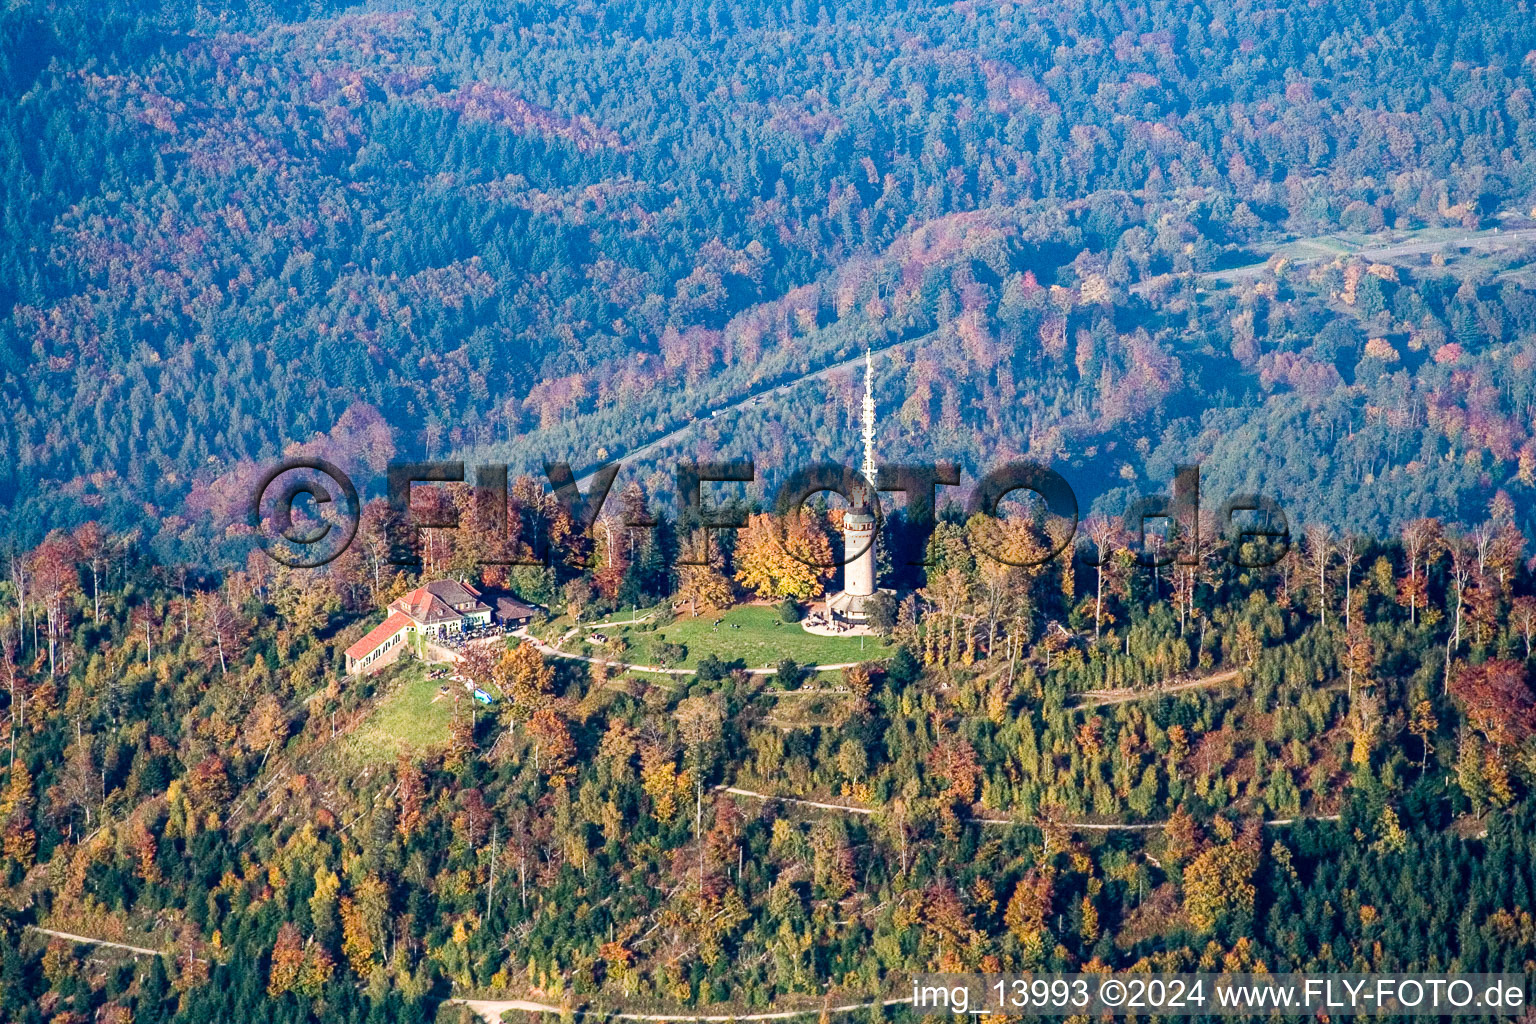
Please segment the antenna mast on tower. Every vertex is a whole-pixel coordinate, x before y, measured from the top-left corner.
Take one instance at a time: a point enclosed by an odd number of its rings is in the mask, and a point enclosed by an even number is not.
[[[863,456],[862,473],[872,496],[874,491],[876,474],[874,452],[875,430],[875,402],[873,391],[872,352],[866,347],[866,368],[865,389],[862,410]]]

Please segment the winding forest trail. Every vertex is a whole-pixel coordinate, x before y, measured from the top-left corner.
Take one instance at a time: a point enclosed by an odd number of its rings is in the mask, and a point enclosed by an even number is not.
[[[878,1006],[888,1006],[911,1003],[910,997],[825,1007],[814,1007],[798,1010],[768,1012],[753,1014],[685,1015],[592,1011],[570,1009],[571,1013],[578,1016],[594,1016],[621,1020],[663,1022],[718,1022],[783,1020],[819,1014],[823,1012],[834,1013],[852,1012]],[[566,1013],[566,1008],[528,1000],[491,1000],[451,999],[451,1003],[466,1006],[487,1021],[499,1022],[503,1013],[511,1011]]]
[[[765,801],[777,801],[802,806],[868,816],[875,814],[873,809],[852,805],[818,802],[797,798],[776,796],[741,788],[721,785],[714,787],[716,791],[747,798]]]
[[[820,802],[768,794],[736,787],[716,786],[715,790],[737,796],[769,802],[774,801],[795,805],[867,816],[874,815],[875,809],[851,805]],[[1131,832],[1159,830],[1165,826],[1166,822],[1127,823],[1080,822],[1053,821],[1047,823],[1074,831]],[[1339,814],[1325,815],[1305,815],[1264,820],[1264,825],[1283,826],[1311,820],[1327,821],[1338,820]],[[968,823],[983,825],[1010,826],[1038,825],[1035,821],[971,817],[964,820]]]
[[[1113,705],[1217,686],[1236,680],[1241,677],[1242,669],[1230,669],[1199,678],[1175,683],[1160,684],[1149,690],[1122,688],[1107,690],[1089,690],[1078,694],[1071,707],[1075,709],[1081,709]]]
[[[886,1006],[908,1003],[910,999],[889,1000],[753,1014],[713,1015],[672,1015],[570,1010],[576,1016],[595,1016],[632,1021],[715,1022],[781,1020],[818,1014],[824,1010],[834,1013],[851,1012],[879,1005]],[[521,999],[499,1000],[449,999],[450,1003],[466,1006],[488,1022],[499,1022],[503,1013],[513,1011],[565,1014],[565,1007]],[[31,925],[26,925],[27,930],[79,944],[108,947],[146,956],[171,956],[168,952]]]
[[[26,930],[32,931],[79,944],[103,946],[127,951],[138,955],[157,956],[170,956],[168,952],[97,938],[31,925],[25,925]]]

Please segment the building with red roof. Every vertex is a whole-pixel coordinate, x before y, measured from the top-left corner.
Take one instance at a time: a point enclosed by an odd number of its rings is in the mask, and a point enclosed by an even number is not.
[[[346,669],[349,675],[375,671],[396,660],[411,645],[407,642],[416,636],[429,641],[489,625],[493,609],[481,599],[481,593],[471,585],[452,580],[439,580],[416,589],[389,604],[387,618],[346,650]]]

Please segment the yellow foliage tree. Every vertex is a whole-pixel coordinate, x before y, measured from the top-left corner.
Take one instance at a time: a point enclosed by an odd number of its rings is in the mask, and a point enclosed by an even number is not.
[[[312,922],[319,922],[328,918],[336,904],[336,900],[340,889],[340,878],[323,863],[314,868],[314,891],[309,901]]]
[[[498,686],[512,697],[515,715],[526,719],[549,703],[554,684],[554,673],[532,643],[524,642],[504,654],[495,671],[494,678]]]
[[[1016,886],[1005,912],[1004,923],[1020,942],[1037,941],[1044,929],[1046,920],[1051,913],[1054,888],[1054,872],[1049,868],[1041,870],[1030,870]]]
[[[872,676],[869,665],[865,663],[858,663],[846,667],[842,670],[841,677],[843,685],[856,696],[862,699],[868,697],[872,690],[873,684]]]
[[[12,765],[10,781],[0,802],[0,820],[4,828],[3,849],[4,856],[27,869],[32,865],[36,849],[36,839],[32,819],[34,800],[32,779],[23,761],[15,760]]]
[[[735,551],[736,581],[766,598],[774,599],[788,597],[800,600],[814,599],[822,594],[834,568],[830,542],[819,521],[805,511],[782,517],[761,513],[750,516],[746,527],[739,537]]]
[[[653,815],[662,823],[670,823],[676,815],[680,800],[687,796],[691,783],[687,772],[677,772],[673,757],[654,744],[647,744],[641,750],[641,773],[642,787],[651,800]]]
[[[724,610],[732,604],[732,587],[730,581],[716,565],[678,565],[677,570],[677,589],[673,600],[679,603],[688,602],[692,614],[697,615],[700,607],[710,610]]]
[[[343,933],[343,953],[352,969],[359,977],[367,978],[374,964],[376,948],[360,909],[350,896],[342,896],[339,904]]]
[[[1258,851],[1248,843],[1241,841],[1211,848],[1196,856],[1184,870],[1184,908],[1191,925],[1200,931],[1210,931],[1221,918],[1232,913],[1251,913],[1256,891],[1252,879],[1258,865]]]

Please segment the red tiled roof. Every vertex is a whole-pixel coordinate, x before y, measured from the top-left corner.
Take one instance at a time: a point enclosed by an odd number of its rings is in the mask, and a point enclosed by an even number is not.
[[[430,624],[456,620],[461,617],[459,613],[455,612],[443,601],[425,588],[417,588],[390,606],[408,614],[418,622],[425,624]]]
[[[347,657],[355,661],[365,657],[381,644],[412,623],[411,618],[400,611],[392,611],[385,620],[348,648],[345,653]]]
[[[434,624],[459,620],[466,614],[490,610],[479,601],[479,592],[473,588],[453,580],[433,581],[412,591],[391,604],[391,608],[406,612],[419,623]],[[454,605],[469,604],[462,612],[454,609]]]

